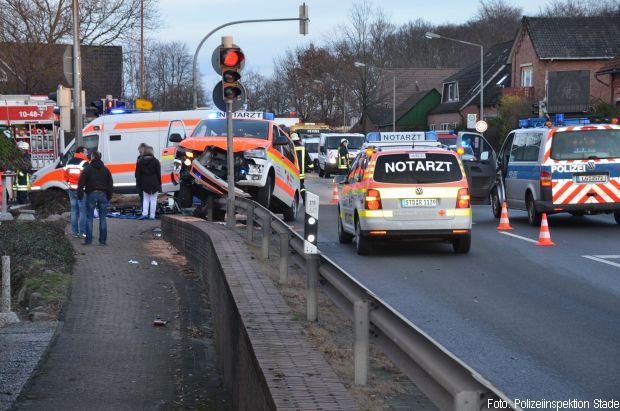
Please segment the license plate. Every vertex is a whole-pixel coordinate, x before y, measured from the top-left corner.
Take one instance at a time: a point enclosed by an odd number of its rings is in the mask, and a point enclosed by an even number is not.
[[[401,207],[405,208],[414,207],[436,207],[438,202],[437,199],[401,199]]]
[[[610,177],[606,174],[589,174],[585,175],[579,175],[575,176],[575,182],[579,184],[594,183],[607,183],[609,178]]]

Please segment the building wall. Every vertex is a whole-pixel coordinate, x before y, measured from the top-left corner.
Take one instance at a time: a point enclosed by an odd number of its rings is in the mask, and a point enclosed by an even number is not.
[[[397,121],[397,129],[402,130],[427,130],[427,117],[428,113],[440,104],[441,98],[441,94],[433,89],[413,107],[399,119]]]
[[[460,113],[456,112],[451,113],[433,114],[428,114],[428,126],[430,130],[432,124],[436,124],[436,129],[439,129],[439,125],[443,123],[455,123],[459,126],[466,127],[467,115],[475,113],[479,117],[479,106],[475,105],[469,105],[463,109]],[[489,118],[497,117],[497,107],[484,106],[484,118],[488,121]],[[452,130],[454,127],[450,127]]]
[[[616,73],[611,76],[612,88],[612,103],[618,107],[620,107],[620,73]]]
[[[590,70],[590,97],[591,101],[602,101],[610,103],[610,88],[597,80],[595,76],[596,72],[602,68],[609,60],[540,60],[537,55],[530,37],[527,30],[523,30],[515,48],[512,58],[512,87],[524,87],[521,83],[521,65],[531,63],[533,68],[533,82],[535,97],[536,100],[544,100],[545,96],[545,87],[546,73],[554,71],[563,71]]]

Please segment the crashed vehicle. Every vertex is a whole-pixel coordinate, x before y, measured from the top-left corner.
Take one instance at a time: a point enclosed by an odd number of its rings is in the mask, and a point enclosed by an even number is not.
[[[294,221],[297,217],[300,195],[300,186],[299,171],[293,143],[287,134],[283,131],[271,120],[234,118],[233,122],[234,150],[234,169],[235,191],[238,196],[250,196],[265,207],[276,213],[283,213],[285,221]],[[227,135],[226,118],[202,120],[195,128],[190,137],[182,141],[176,151],[173,179],[179,183],[180,187],[178,197],[182,207],[191,207],[193,197],[197,197],[204,203],[214,199],[215,211],[223,215],[228,188],[227,179]]]

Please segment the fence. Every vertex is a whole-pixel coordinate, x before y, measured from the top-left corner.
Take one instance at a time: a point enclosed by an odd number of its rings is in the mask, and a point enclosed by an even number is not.
[[[318,289],[319,284],[332,301],[353,321],[354,380],[359,386],[367,383],[369,346],[370,340],[396,364],[401,371],[408,375],[439,409],[464,411],[502,409],[513,404],[506,396],[477,373],[358,282],[342,268],[323,254],[307,255],[303,253],[303,238],[272,213],[255,202],[247,199],[237,198],[235,204],[238,212],[247,216],[245,235],[246,241],[253,242],[256,222],[260,227],[261,258],[268,259],[271,246],[275,243],[279,248],[279,283],[288,282],[289,258],[306,272],[306,313],[308,321],[316,321],[318,313]]]

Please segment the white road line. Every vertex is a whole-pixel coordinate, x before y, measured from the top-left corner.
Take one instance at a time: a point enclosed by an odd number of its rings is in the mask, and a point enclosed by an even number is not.
[[[499,233],[505,235],[510,236],[516,238],[533,243],[537,243],[537,241],[529,238],[524,237],[511,233],[503,231],[502,231]]]
[[[593,257],[596,257],[604,259],[620,259],[620,255],[596,255]]]
[[[597,256],[583,255],[582,257],[596,261],[606,264],[614,266],[620,268],[620,264],[614,262],[608,261],[599,257],[604,257],[602,256]],[[608,256],[606,257],[619,258],[620,256]]]

